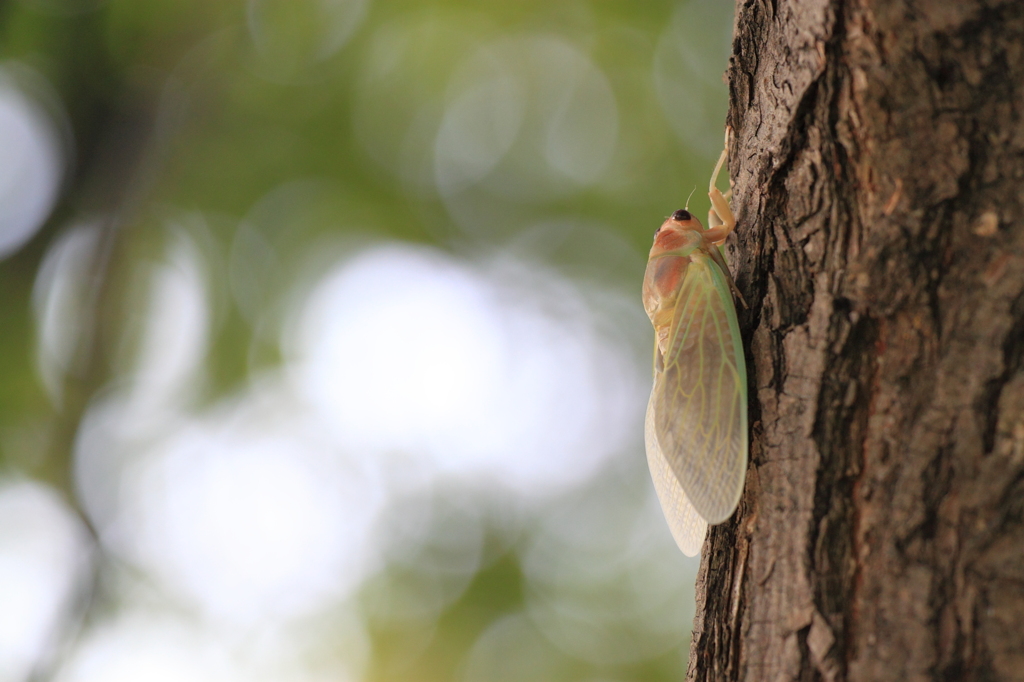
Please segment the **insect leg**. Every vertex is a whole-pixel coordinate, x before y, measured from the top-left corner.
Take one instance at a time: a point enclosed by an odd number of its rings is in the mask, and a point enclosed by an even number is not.
[[[728,198],[731,194],[731,187],[724,196],[716,185],[720,172],[728,157],[730,141],[731,128],[726,128],[725,145],[713,172],[709,185],[709,197],[712,203],[712,208],[709,212],[709,229],[705,233],[705,238],[716,244],[724,243],[725,239],[735,226],[735,218],[729,205]]]

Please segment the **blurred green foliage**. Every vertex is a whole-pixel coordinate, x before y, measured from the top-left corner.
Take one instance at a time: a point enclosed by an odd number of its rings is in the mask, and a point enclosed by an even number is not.
[[[342,3],[288,2],[284,0],[110,0],[89,11],[53,11],[60,1],[0,3],[0,59],[26,63],[47,77],[63,102],[74,138],[73,160],[59,204],[35,239],[0,263],[0,461],[7,470],[55,482],[73,499],[69,478],[71,442],[89,399],[117,374],[120,340],[130,316],[133,274],[165,241],[164,223],[200,214],[201,234],[223,270],[233,256],[239,222],[251,223],[293,269],[326,238],[410,240],[459,250],[499,249],[540,240],[552,265],[638,292],[652,230],[698,186],[692,206],[707,207],[701,190],[721,143],[731,5],[719,2],[531,0],[490,4],[457,0]],[[458,94],[458,75],[481,49],[507,36],[553,36],[589,59],[610,85],[617,106],[615,147],[607,167],[591,182],[524,203],[512,227],[468,231],[453,218],[453,204],[419,173],[432,152],[439,119]],[[59,407],[50,403],[38,379],[31,291],[44,252],[68,224],[99,216],[112,237],[110,256],[95,314],[99,329],[87,355],[68,381],[70,397]],[[522,610],[521,575],[515,554],[505,553],[481,572],[436,623],[373,624],[370,680],[459,680],[466,650],[497,616]],[[212,396],[224,393],[247,378],[255,366],[275,364],[279,357],[227,293],[223,295],[210,359]],[[685,649],[627,665],[598,665],[564,656],[557,673],[562,679],[679,679],[685,668]],[[288,230],[276,233],[259,227],[272,222],[274,194],[286,186],[298,193]],[[568,230],[557,240],[543,222],[601,226],[598,233]],[[421,654],[397,667],[389,662],[418,647]],[[495,218],[504,215],[506,204],[497,202]]]

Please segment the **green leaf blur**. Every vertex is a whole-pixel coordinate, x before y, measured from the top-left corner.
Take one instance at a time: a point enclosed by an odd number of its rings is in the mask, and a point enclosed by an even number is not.
[[[197,409],[215,405],[285,360],[266,324],[290,316],[288,291],[332,255],[383,241],[426,245],[465,259],[524,252],[583,289],[607,290],[636,305],[608,323],[644,363],[649,335],[639,304],[640,284],[652,230],[706,180],[721,147],[727,95],[723,80],[731,30],[731,5],[707,0],[643,2],[522,0],[504,3],[355,0],[14,0],[0,4],[0,64],[29,68],[47,80],[63,107],[71,153],[57,201],[38,233],[0,262],[0,469],[8,480],[41,480],[81,514],[73,456],[82,423],[96,402],[125,382],[145,342],[140,332],[150,271],[181,238],[201,252],[207,269],[211,323],[204,381],[195,385]],[[343,669],[364,680],[675,680],[685,675],[689,621],[662,627],[662,641],[642,636],[646,611],[632,611],[639,579],[630,567],[609,568],[599,585],[584,557],[560,564],[548,519],[571,525],[579,509],[615,498],[640,506],[649,488],[638,430],[632,464],[611,464],[582,488],[553,499],[511,533],[486,500],[456,486],[436,494],[455,523],[482,527],[479,567],[471,574],[426,580],[416,567],[452,527],[441,523],[415,554],[385,562],[349,599],[304,621],[293,649],[311,680],[337,679]],[[88,326],[53,389],[40,377],[38,311],[32,305],[41,263],[71,227],[92,221],[99,226],[101,262],[80,307]],[[100,579],[89,597],[78,638],[123,606],[124,595]],[[557,563],[565,572],[541,579],[529,561]],[[121,572],[97,543],[101,575]],[[698,192],[692,202],[698,213],[709,204]],[[351,637],[353,612],[365,634]],[[505,644],[520,648],[499,665]],[[389,535],[387,513],[374,532]]]

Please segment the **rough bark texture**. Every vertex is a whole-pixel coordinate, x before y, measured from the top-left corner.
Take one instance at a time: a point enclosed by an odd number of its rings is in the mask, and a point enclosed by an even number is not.
[[[752,460],[743,501],[734,519],[711,530],[702,562],[689,676],[691,680],[1024,680],[1024,3],[1014,1],[740,0],[730,70],[733,198],[739,243],[728,254],[751,309],[742,314],[751,382]]]

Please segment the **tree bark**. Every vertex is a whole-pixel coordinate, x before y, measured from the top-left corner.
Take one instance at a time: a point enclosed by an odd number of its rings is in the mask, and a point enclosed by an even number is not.
[[[731,175],[738,236],[727,254],[750,308],[740,314],[751,382],[751,462],[743,499],[733,520],[713,528],[704,547],[688,677],[692,680],[1024,680],[1024,3],[989,0],[804,0],[739,0],[730,70]]]

